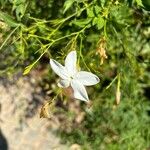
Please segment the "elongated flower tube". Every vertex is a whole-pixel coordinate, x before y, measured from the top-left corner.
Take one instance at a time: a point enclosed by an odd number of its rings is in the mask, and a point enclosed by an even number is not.
[[[98,83],[99,83],[100,79],[94,74],[90,72],[84,71],[78,71],[76,65],[77,60],[77,56],[76,51],[71,51],[67,56],[65,60],[65,66],[61,65],[60,63],[53,59],[50,59],[50,63],[51,67],[53,70],[61,79],[58,84],[58,86],[62,88],[66,88],[70,86],[72,87],[73,91],[74,98],[84,101],[88,101],[89,100],[87,92],[85,88],[85,86],[89,86],[94,85]]]

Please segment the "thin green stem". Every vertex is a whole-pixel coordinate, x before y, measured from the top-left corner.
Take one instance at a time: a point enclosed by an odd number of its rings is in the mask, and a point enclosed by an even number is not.
[[[32,34],[27,34],[31,37],[34,37],[45,40],[49,41],[53,41],[52,40],[44,37]]]
[[[82,45],[82,37],[80,35],[80,43],[79,56],[78,61],[78,65],[79,67],[80,60],[82,53],[81,55]]]
[[[107,22],[105,18],[104,23],[104,35],[106,39],[107,37],[107,29],[106,31]]]
[[[124,51],[125,51],[125,47],[117,32],[114,26],[113,25],[113,29],[116,35],[116,36],[118,39]]]
[[[118,75],[117,75],[106,88],[107,89],[111,88],[110,87],[115,81],[118,77]]]
[[[19,25],[13,30],[12,31],[7,37],[0,47],[0,51],[1,50],[9,39],[12,35],[18,28],[20,25]]]

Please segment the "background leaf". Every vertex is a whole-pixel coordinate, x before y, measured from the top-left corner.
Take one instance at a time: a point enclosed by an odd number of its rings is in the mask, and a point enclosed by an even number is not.
[[[16,22],[11,16],[6,13],[3,13],[1,10],[0,13],[0,19],[1,19],[7,24],[11,27],[16,27],[20,24]]]

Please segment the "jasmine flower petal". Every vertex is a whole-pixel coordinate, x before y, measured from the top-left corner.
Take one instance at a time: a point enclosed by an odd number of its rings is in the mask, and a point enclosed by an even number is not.
[[[76,78],[76,79],[84,85],[87,86],[89,86],[97,84],[100,80],[95,74],[89,72],[83,71],[81,71],[77,73]]]
[[[52,59],[50,59],[50,64],[53,70],[61,79],[59,83],[58,82],[58,86],[62,88],[66,88],[70,86],[71,85],[73,92],[74,98],[79,99],[83,101],[87,101],[89,100],[88,95],[84,86],[88,86],[92,85],[97,84],[100,80],[97,76],[90,72],[82,71],[78,72],[77,68],[76,67],[77,56],[76,51],[71,51],[67,56],[65,60],[65,66],[62,66],[61,64],[56,61]]]
[[[74,98],[79,99],[83,101],[88,101],[89,100],[85,87],[82,85],[84,84],[82,84],[77,80],[72,80],[71,83],[71,87],[73,88],[74,94]]]
[[[76,66],[77,56],[76,51],[71,51],[67,56],[65,60],[65,67],[68,71],[71,76],[73,76],[77,71]]]
[[[67,71],[64,66],[63,66],[59,63],[56,61],[52,59],[50,59],[50,64],[54,72],[63,79],[68,79],[68,75]]]
[[[59,81],[58,86],[62,88],[66,88],[69,87],[70,83],[69,80],[63,80],[63,79]]]

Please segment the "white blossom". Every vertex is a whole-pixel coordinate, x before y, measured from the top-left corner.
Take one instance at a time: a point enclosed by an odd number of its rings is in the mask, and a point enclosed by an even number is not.
[[[88,95],[86,91],[85,86],[89,86],[97,84],[100,80],[96,75],[90,72],[84,71],[78,71],[76,65],[77,60],[77,56],[76,51],[71,51],[67,56],[65,60],[65,66],[61,65],[60,63],[53,59],[50,59],[50,64],[53,70],[61,79],[59,83],[58,82],[58,86],[62,88],[66,88],[70,86],[72,87],[73,91],[74,98],[79,99],[83,101],[87,101],[89,100]]]

